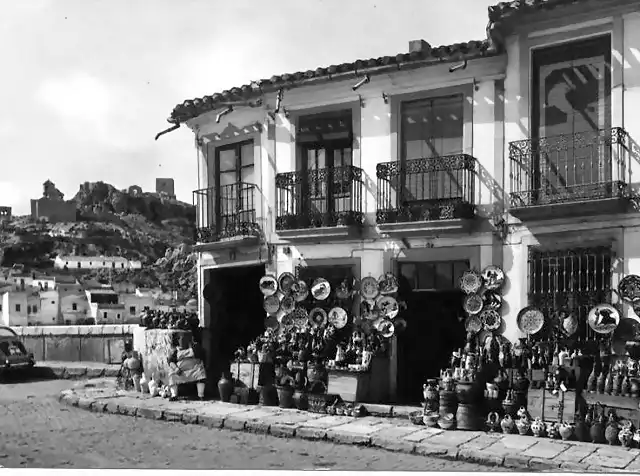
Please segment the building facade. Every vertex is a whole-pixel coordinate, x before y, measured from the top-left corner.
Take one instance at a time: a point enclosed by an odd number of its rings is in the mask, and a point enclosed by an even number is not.
[[[294,272],[302,268],[367,277],[390,271],[403,276],[420,296],[421,311],[448,308],[448,320],[463,311],[449,300],[458,291],[458,279],[465,270],[500,265],[507,277],[503,290],[502,334],[513,342],[522,336],[517,325],[517,313],[532,304],[549,315],[563,308],[579,314],[581,338],[589,338],[585,315],[591,306],[616,299],[611,290],[627,274],[640,274],[640,218],[633,206],[640,167],[635,140],[640,136],[640,120],[634,116],[634,104],[640,103],[640,5],[629,0],[600,2],[543,0],[500,4],[489,9],[488,40],[434,48],[422,40],[410,42],[409,53],[280,76],[175,106],[170,121],[175,125],[185,124],[196,133],[199,154],[200,188],[193,193],[197,211],[198,291],[201,326],[213,328],[218,306],[234,289],[247,288],[244,313],[264,315],[256,280],[266,273]],[[389,398],[397,397],[402,342],[394,338],[389,364]],[[412,331],[429,336],[429,320]],[[623,305],[623,316],[637,319],[632,309]]]
[[[171,198],[175,199],[175,187],[173,178],[156,178],[156,193],[160,194],[164,194]]]
[[[68,256],[57,256],[54,261],[54,267],[58,269],[66,269],[70,270],[83,269],[112,269],[116,270],[129,269],[141,269],[142,265],[141,261],[135,260],[130,260],[126,258],[117,256],[76,256],[70,255]]]
[[[0,206],[0,222],[7,221],[11,221],[12,217],[12,207],[6,206]]]
[[[1,297],[1,314],[3,324],[7,326],[28,326],[28,312],[27,308],[28,304],[28,293],[24,291],[9,290],[4,292]]]

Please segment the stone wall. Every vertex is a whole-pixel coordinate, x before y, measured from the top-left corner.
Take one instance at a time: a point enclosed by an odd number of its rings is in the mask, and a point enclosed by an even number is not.
[[[143,360],[144,372],[147,378],[150,379],[155,375],[163,384],[168,384],[168,358],[170,354],[172,341],[172,336],[175,334],[179,335],[181,339],[186,339],[185,343],[189,343],[191,338],[191,332],[182,330],[172,329],[146,329],[139,326],[134,332],[134,337],[133,339],[134,347],[141,355]]]

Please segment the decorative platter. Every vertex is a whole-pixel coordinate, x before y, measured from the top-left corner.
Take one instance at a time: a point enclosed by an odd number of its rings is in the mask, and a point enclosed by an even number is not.
[[[484,328],[490,331],[495,331],[499,329],[501,325],[502,321],[501,315],[497,310],[491,309],[484,309],[480,315],[481,322]]]
[[[387,319],[381,319],[377,326],[378,330],[383,337],[388,338],[392,337],[394,335],[395,329],[394,323]]]
[[[280,310],[281,310],[287,314],[291,313],[295,308],[295,301],[293,297],[289,295],[288,295],[283,297],[283,298],[280,302]]]
[[[259,284],[260,289],[263,295],[268,297],[273,295],[277,292],[278,288],[278,282],[274,275],[265,275],[260,279]]]
[[[530,306],[524,308],[518,313],[517,320],[517,325],[520,331],[526,334],[533,335],[540,331],[544,325],[544,314],[536,308]]]
[[[295,325],[294,319],[292,315],[290,314],[286,314],[288,315],[283,316],[281,320],[280,321],[280,325],[284,328],[288,330],[294,327]]]
[[[266,319],[265,320],[265,328],[268,329],[276,330],[279,328],[280,324],[276,316],[271,316]]]
[[[491,290],[496,290],[500,288],[503,284],[505,279],[505,275],[503,270],[499,267],[494,265],[489,265],[483,270],[481,274],[484,285],[486,289]]]
[[[459,282],[461,290],[467,294],[477,293],[482,286],[482,277],[477,271],[473,270],[468,270],[462,275]]]
[[[292,273],[288,272],[283,272],[278,279],[278,283],[280,291],[285,294],[289,294],[291,292],[293,284],[296,282],[296,278]]]
[[[348,321],[348,317],[347,313],[343,308],[339,307],[334,307],[329,311],[328,318],[328,322],[333,325],[337,329],[341,329],[345,327]]]
[[[331,291],[331,287],[329,283],[326,279],[322,278],[317,278],[313,283],[311,287],[311,293],[314,298],[321,301],[326,300],[329,296]]]
[[[478,314],[482,311],[483,307],[483,300],[481,296],[477,294],[473,293],[467,295],[464,299],[463,307],[466,312],[470,315],[474,315]]]
[[[376,304],[377,308],[381,311],[384,316],[390,319],[394,318],[398,315],[399,311],[399,305],[396,299],[390,296],[381,296],[376,300]]]
[[[494,291],[487,291],[482,294],[483,302],[483,309],[499,310],[502,305],[502,296]]]
[[[627,275],[619,282],[618,289],[618,293],[622,299],[626,301],[631,303],[640,302],[640,276],[636,275]]]
[[[280,308],[280,301],[277,296],[273,295],[265,296],[263,306],[265,311],[269,314],[276,314]]]
[[[296,302],[302,302],[307,298],[309,294],[309,290],[306,282],[302,280],[298,280],[292,284],[291,292],[293,297]]]
[[[467,317],[465,323],[465,330],[468,332],[475,334],[479,332],[482,328],[482,322],[480,318],[477,316],[473,315]]]
[[[596,333],[603,334],[608,334],[613,332],[617,327],[620,322],[620,314],[616,308],[609,304],[603,303],[604,304],[599,304],[590,310],[587,321],[589,325]]]
[[[303,307],[298,307],[293,311],[292,316],[294,320],[295,326],[300,329],[303,329],[309,321],[309,315],[306,309],[302,308]]]
[[[328,318],[327,314],[325,310],[321,308],[315,308],[310,311],[308,319],[311,326],[315,328],[324,327],[327,323]]]
[[[378,279],[378,285],[380,294],[386,295],[391,294],[398,292],[399,285],[396,277],[391,273],[386,273]]]
[[[575,314],[571,312],[566,309],[560,309],[554,313],[553,317],[554,325],[563,331],[566,335],[571,336],[578,330],[578,320]]]
[[[379,292],[379,288],[378,281],[370,276],[362,279],[360,288],[363,298],[368,299],[374,299],[378,296]]]

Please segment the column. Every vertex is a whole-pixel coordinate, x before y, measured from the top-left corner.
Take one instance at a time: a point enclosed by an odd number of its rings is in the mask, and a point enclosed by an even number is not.
[[[521,242],[521,238],[519,238],[520,243],[509,244],[505,244],[503,249],[504,257],[504,269],[506,276],[506,281],[503,288],[503,295],[502,316],[505,322],[505,330],[503,335],[512,342],[516,341],[521,335],[517,326],[517,316],[521,309],[528,305],[527,287],[528,285],[527,272],[528,258],[528,250],[526,244]]]

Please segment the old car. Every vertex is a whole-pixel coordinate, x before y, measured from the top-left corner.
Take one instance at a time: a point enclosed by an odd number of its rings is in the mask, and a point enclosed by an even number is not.
[[[0,326],[0,378],[10,372],[29,370],[35,366],[35,360],[33,354],[27,351],[16,333],[10,327]]]

